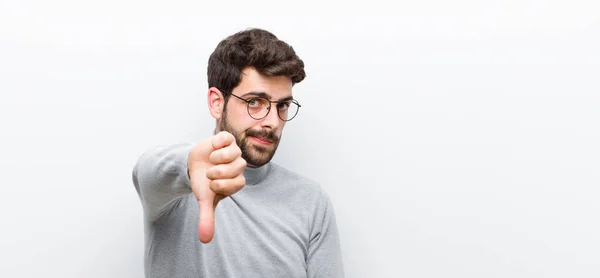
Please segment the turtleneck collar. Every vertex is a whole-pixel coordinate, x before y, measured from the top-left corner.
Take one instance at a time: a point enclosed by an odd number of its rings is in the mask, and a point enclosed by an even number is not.
[[[272,166],[270,161],[269,163],[257,168],[253,168],[249,166],[245,168],[244,172],[244,176],[246,180],[246,185],[255,185],[264,180]]]

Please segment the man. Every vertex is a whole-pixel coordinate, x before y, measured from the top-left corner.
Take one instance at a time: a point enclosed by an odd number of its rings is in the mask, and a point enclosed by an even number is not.
[[[197,144],[178,144],[150,149],[140,157],[133,169],[133,182],[143,205],[145,229],[145,269],[147,277],[343,277],[344,273],[334,211],[329,198],[318,184],[270,161],[276,151],[285,124],[296,116],[301,105],[292,97],[292,87],[305,78],[304,63],[290,46],[268,31],[257,29],[249,29],[235,34],[220,42],[210,57],[208,67],[208,108],[216,123],[215,134]]]

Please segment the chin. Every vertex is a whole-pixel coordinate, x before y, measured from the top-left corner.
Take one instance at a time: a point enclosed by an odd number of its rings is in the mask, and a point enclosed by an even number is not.
[[[271,152],[273,153],[257,151],[257,150],[253,148],[250,152],[249,154],[243,155],[243,157],[246,161],[249,166],[254,167],[260,167],[270,162],[273,156],[274,156],[274,152]]]
[[[263,166],[269,162],[270,161],[265,162],[261,161],[258,161],[262,163],[254,163],[254,161],[247,161],[247,166],[253,168],[258,168]]]

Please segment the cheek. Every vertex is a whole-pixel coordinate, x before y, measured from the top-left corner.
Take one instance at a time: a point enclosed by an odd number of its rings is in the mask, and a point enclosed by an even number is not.
[[[245,109],[239,109],[234,112],[235,111],[228,111],[228,115],[227,116],[229,125],[239,132],[243,132],[250,128],[252,128],[255,123],[252,120]]]
[[[285,126],[285,122],[281,124],[276,133],[277,136],[280,137],[281,137],[283,130]]]

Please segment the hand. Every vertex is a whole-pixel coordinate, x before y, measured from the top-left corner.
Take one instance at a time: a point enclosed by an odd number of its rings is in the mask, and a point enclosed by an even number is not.
[[[246,183],[243,173],[246,166],[246,162],[241,156],[241,150],[237,145],[234,136],[230,133],[224,131],[210,137],[193,147],[188,158],[188,173],[190,177],[192,190],[198,202],[200,209],[200,218],[198,228],[198,236],[201,242],[207,243],[212,240],[214,233],[214,215],[218,202],[226,197],[235,193],[241,189]]]

